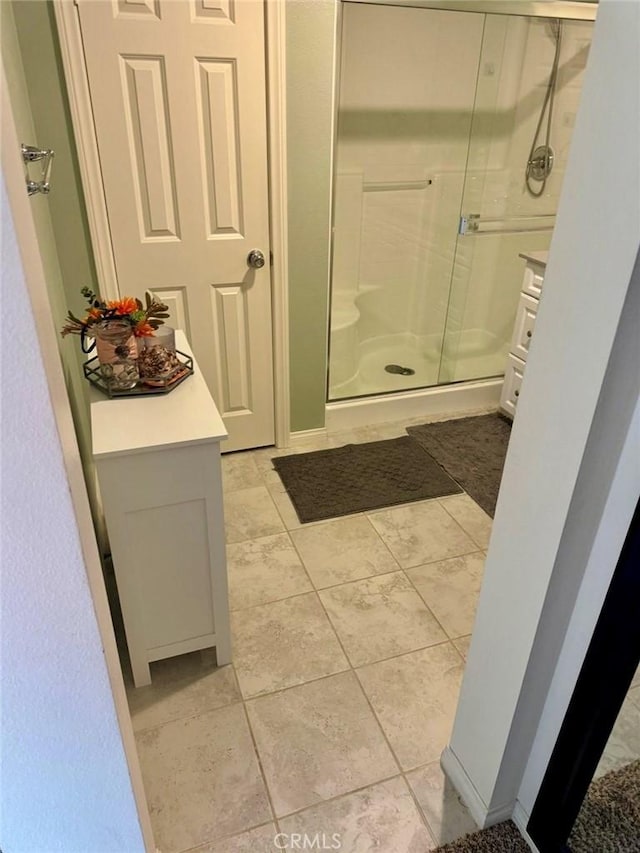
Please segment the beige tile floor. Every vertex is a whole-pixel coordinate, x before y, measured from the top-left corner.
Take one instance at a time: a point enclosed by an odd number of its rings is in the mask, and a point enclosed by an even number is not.
[[[270,459],[282,451],[263,449],[223,457],[234,665],[217,668],[213,649],[152,664],[153,684],[128,693],[157,847],[163,853],[197,850],[206,853],[265,853],[281,849],[285,838],[275,833],[325,833],[328,844],[337,832],[343,853],[422,853],[474,829],[473,821],[440,770],[439,757],[450,735],[480,584],[492,521],[466,494],[301,525]],[[380,428],[364,428],[294,448],[296,452],[402,435],[405,424],[390,424]]]

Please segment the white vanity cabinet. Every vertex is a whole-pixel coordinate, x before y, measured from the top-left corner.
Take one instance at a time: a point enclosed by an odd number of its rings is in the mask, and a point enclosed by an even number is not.
[[[532,252],[519,255],[526,261],[523,281],[510,349],[505,370],[505,378],[501,395],[500,406],[503,412],[512,418],[514,417],[529,350],[530,343],[533,336],[539,301],[542,290],[548,252]]]
[[[205,648],[215,646],[219,666],[231,660],[220,455],[220,443],[228,434],[195,361],[194,374],[167,395],[108,399],[92,388],[91,417],[93,449],[135,686],[151,683],[149,662]],[[184,333],[176,333],[177,348],[191,355]]]

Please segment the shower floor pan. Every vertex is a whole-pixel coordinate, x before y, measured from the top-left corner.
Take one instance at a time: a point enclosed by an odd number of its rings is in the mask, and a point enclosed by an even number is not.
[[[469,330],[464,337],[464,345],[455,348],[457,359],[444,360],[441,366],[440,336],[420,337],[407,333],[402,333],[374,338],[361,344],[360,349],[357,374],[346,383],[330,385],[329,400],[336,400],[430,387],[438,385],[439,378],[446,383],[503,375],[508,345],[498,346],[493,335],[477,330]],[[389,365],[396,365],[416,371],[409,375],[388,372],[385,368]]]
[[[403,333],[372,339],[361,345],[357,375],[341,385],[331,385],[330,390],[330,399],[337,399],[349,397],[408,390],[437,384],[439,368],[440,354],[436,347],[431,347],[422,339],[407,333]],[[391,364],[409,368],[415,372],[410,375],[386,372],[385,368]]]

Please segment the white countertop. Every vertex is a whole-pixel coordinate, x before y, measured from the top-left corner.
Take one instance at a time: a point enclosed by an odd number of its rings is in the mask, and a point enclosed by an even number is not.
[[[524,252],[519,254],[519,258],[520,257],[526,260],[546,267],[548,259],[548,251],[534,251],[532,252]]]
[[[93,455],[95,459],[196,444],[221,441],[228,435],[224,424],[197,364],[194,359],[194,375],[186,379],[170,393],[151,396],[109,399],[95,388],[90,387],[90,402]],[[192,352],[182,331],[176,330],[176,348],[191,356]]]

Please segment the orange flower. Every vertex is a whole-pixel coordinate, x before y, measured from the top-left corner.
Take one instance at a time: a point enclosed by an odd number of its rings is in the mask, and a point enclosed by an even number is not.
[[[134,327],[133,332],[136,337],[140,337],[153,336],[155,332],[154,328],[145,320],[137,323]]]
[[[123,316],[131,314],[138,310],[138,306],[136,300],[131,297],[125,297],[121,299],[107,302],[107,307],[110,309],[115,309],[116,315]]]
[[[95,319],[99,319],[102,317],[102,313],[101,309],[93,307],[87,310],[87,314],[90,318]]]

